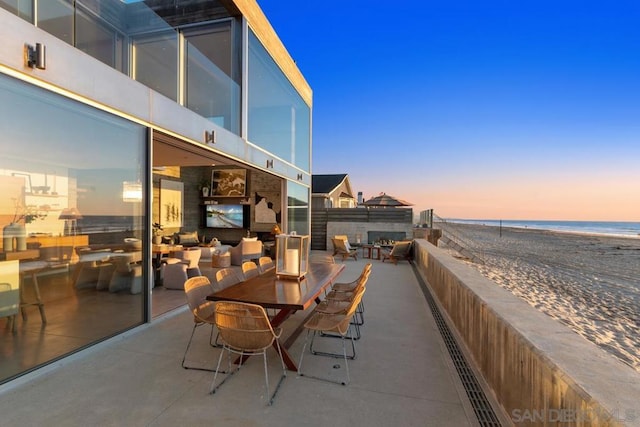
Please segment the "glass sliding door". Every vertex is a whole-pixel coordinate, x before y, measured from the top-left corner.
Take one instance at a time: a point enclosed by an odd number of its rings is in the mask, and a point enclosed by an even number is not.
[[[0,306],[19,306],[13,325],[4,325],[14,317],[0,308],[0,383],[96,342],[141,324],[145,319],[147,271],[142,256],[142,242],[146,232],[145,197],[141,191],[124,198],[123,183],[135,183],[144,189],[147,139],[147,128],[6,76],[0,75],[0,145],[2,149],[0,160],[0,229],[2,233],[0,252],[0,283],[11,283],[0,287]]]

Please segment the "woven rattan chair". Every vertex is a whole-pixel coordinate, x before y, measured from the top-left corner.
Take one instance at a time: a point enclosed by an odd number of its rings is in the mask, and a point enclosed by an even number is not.
[[[347,247],[348,242],[346,240],[339,238],[331,238],[334,247],[333,256],[337,256],[337,255],[341,256],[343,261],[350,257],[357,261],[357,249],[352,249]]]
[[[261,274],[275,267],[275,266],[274,262],[272,258],[267,256],[264,256],[259,258],[258,262],[260,271]]]
[[[216,272],[216,283],[214,286],[215,290],[217,291],[221,290],[238,283],[241,281],[238,277],[236,273],[230,268],[222,268]]]
[[[247,280],[260,274],[258,267],[255,262],[251,261],[245,261],[242,265],[242,271],[244,276],[244,280]]]
[[[200,326],[207,325],[211,325],[211,330],[209,342],[212,347],[221,347],[213,341],[213,335],[215,327],[215,303],[206,299],[207,296],[214,292],[214,289],[207,277],[203,276],[197,276],[187,280],[184,286],[188,305],[193,315],[194,324],[191,335],[184,354],[182,362],[182,367],[186,369],[193,369],[213,372],[215,370],[201,367],[187,366],[186,361],[187,354],[189,350],[196,330]]]
[[[341,312],[352,300],[360,287],[365,287],[371,272],[371,265],[369,262],[363,269],[362,273],[355,281],[347,283],[338,283],[334,284],[331,291],[325,296],[325,300],[316,306],[315,310],[330,314]],[[360,328],[364,323],[364,302],[361,300],[356,310],[353,321],[355,326],[355,339],[360,339]]]
[[[264,364],[266,391],[265,395],[269,398],[268,405],[272,404],[279,387],[286,376],[286,369],[281,354],[279,340],[281,329],[273,330],[264,308],[258,305],[231,301],[218,301],[215,307],[215,320],[223,345],[223,349],[228,351],[229,374],[216,386],[217,371],[211,385],[210,393],[214,394],[218,389],[228,378],[239,370],[246,356],[262,354]],[[282,368],[282,375],[274,391],[270,396],[270,391],[267,364],[266,350],[276,341],[277,350]],[[231,353],[240,354],[240,361],[235,370],[231,371]],[[224,351],[220,354],[216,370],[219,371]]]
[[[345,312],[338,314],[329,314],[318,312],[314,312],[304,326],[307,330],[307,333],[301,354],[298,366],[298,376],[308,376],[313,378],[345,385],[347,385],[350,381],[348,366],[348,359],[354,360],[356,356],[354,335],[350,333],[350,338],[352,349],[351,355],[347,354],[345,342],[352,323],[352,319],[366,289],[364,286],[359,289]],[[331,379],[307,375],[302,372],[302,365],[304,354],[310,334],[312,335],[311,342],[309,346],[310,352],[315,355],[334,357],[344,357],[346,380],[342,381],[336,381]],[[332,333],[341,335],[342,347],[342,354],[313,350],[314,341],[318,333]]]

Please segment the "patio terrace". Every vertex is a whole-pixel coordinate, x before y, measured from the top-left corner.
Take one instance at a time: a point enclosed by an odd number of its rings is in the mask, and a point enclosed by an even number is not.
[[[0,409],[3,425],[127,425],[131,426],[218,425],[362,425],[471,426],[479,424],[413,269],[405,260],[396,265],[374,261],[364,300],[366,307],[362,338],[356,342],[357,359],[349,362],[351,382],[347,387],[297,376],[289,371],[271,407],[265,405],[263,365],[257,356],[253,358],[213,396],[207,393],[214,373],[184,369],[180,365],[193,323],[186,305],[163,316],[152,323],[83,351],[63,361],[26,376],[0,389]],[[190,364],[214,367],[220,349],[208,347],[209,327],[202,327],[197,330],[188,360]],[[306,353],[302,370],[311,374],[342,378],[344,360],[310,355]],[[368,260],[348,261],[339,281],[353,281]],[[284,339],[297,332],[296,327],[308,313],[299,312],[285,323]],[[272,388],[277,380],[277,355],[269,350],[269,369]],[[291,345],[290,352],[297,359],[300,355],[306,332],[302,331]],[[339,340],[324,338],[324,342],[339,348]]]

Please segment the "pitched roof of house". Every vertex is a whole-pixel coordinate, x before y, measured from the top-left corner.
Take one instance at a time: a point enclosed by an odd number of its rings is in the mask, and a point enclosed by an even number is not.
[[[348,174],[335,174],[317,175],[313,174],[312,177],[312,193],[317,194],[326,194],[330,193],[334,190],[341,185],[344,180],[347,179]]]

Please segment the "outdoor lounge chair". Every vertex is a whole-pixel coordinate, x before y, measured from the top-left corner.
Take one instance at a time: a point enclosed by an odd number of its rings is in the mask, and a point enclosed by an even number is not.
[[[393,247],[389,250],[382,250],[382,263],[387,259],[391,260],[395,264],[397,265],[398,260],[406,259],[411,264],[411,259],[412,241],[401,241],[395,243]]]
[[[357,249],[352,249],[348,246],[348,242],[341,238],[331,238],[334,247],[333,256],[337,256],[338,255],[342,257],[342,260],[345,260],[350,257],[354,258],[357,262]]]

